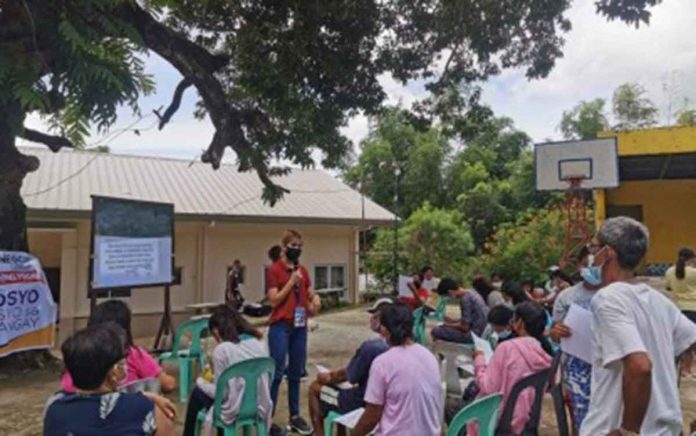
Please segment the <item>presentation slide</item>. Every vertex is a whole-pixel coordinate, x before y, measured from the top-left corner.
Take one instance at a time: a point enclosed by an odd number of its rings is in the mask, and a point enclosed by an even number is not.
[[[101,197],[93,197],[93,207],[94,231],[93,238],[92,289],[102,289],[166,284],[172,281],[172,264],[173,244],[172,240],[173,218],[173,206],[169,204],[142,202]]]

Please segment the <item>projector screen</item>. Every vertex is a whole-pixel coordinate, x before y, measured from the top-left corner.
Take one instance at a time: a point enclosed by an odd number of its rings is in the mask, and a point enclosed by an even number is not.
[[[156,203],[123,199],[93,196],[92,225],[92,250],[90,276],[90,289],[95,290],[139,287],[171,284],[173,275],[173,240],[174,208],[172,204]]]

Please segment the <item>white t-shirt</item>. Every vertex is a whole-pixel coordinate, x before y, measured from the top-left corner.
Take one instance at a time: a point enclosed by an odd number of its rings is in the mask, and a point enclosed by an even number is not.
[[[435,292],[440,282],[439,278],[434,277],[431,279],[424,279],[422,285],[422,287],[428,290],[428,291]]]
[[[650,436],[681,435],[682,419],[677,380],[675,358],[696,342],[696,325],[687,319],[669,299],[647,285],[616,282],[600,290],[591,301],[593,316],[593,365],[590,408],[581,428],[581,436],[605,435],[612,430],[620,428],[623,410],[622,374],[623,370],[622,359],[627,355],[638,352],[646,352],[652,363],[651,397],[641,430],[641,434]]]

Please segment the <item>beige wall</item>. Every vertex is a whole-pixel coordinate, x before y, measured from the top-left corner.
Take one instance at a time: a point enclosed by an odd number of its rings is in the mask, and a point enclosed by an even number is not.
[[[304,234],[306,244],[301,262],[314,274],[313,265],[338,264],[346,266],[346,283],[351,301],[355,301],[357,278],[357,228],[349,226],[278,224],[184,223],[176,225],[175,238],[176,267],[182,267],[182,285],[171,287],[172,311],[178,313],[186,311],[186,305],[197,302],[223,302],[227,267],[239,258],[246,267],[244,297],[253,301],[260,300],[264,294],[264,266],[269,264],[266,251],[274,244],[278,243],[284,230],[291,226]],[[46,231],[29,230],[30,246],[46,266],[61,266],[60,341],[81,325],[90,312],[87,290],[90,244],[90,224],[88,220],[75,222],[74,230]],[[126,299],[136,318],[152,319],[151,314],[161,314],[163,307],[163,293],[161,288],[133,288],[131,297]],[[155,335],[159,322],[134,322],[134,335]]]

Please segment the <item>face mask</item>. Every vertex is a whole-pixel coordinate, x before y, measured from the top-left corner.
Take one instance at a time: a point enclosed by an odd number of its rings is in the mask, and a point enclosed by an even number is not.
[[[594,265],[594,256],[590,256],[588,259],[588,266],[581,269],[580,273],[583,280],[592,286],[598,286],[602,284],[602,269],[603,265]]]
[[[287,247],[286,250],[286,257],[293,263],[298,263],[302,252],[302,248],[291,247]]]
[[[507,330],[504,331],[496,333],[499,339],[505,339],[509,337],[512,333],[511,331]]]

